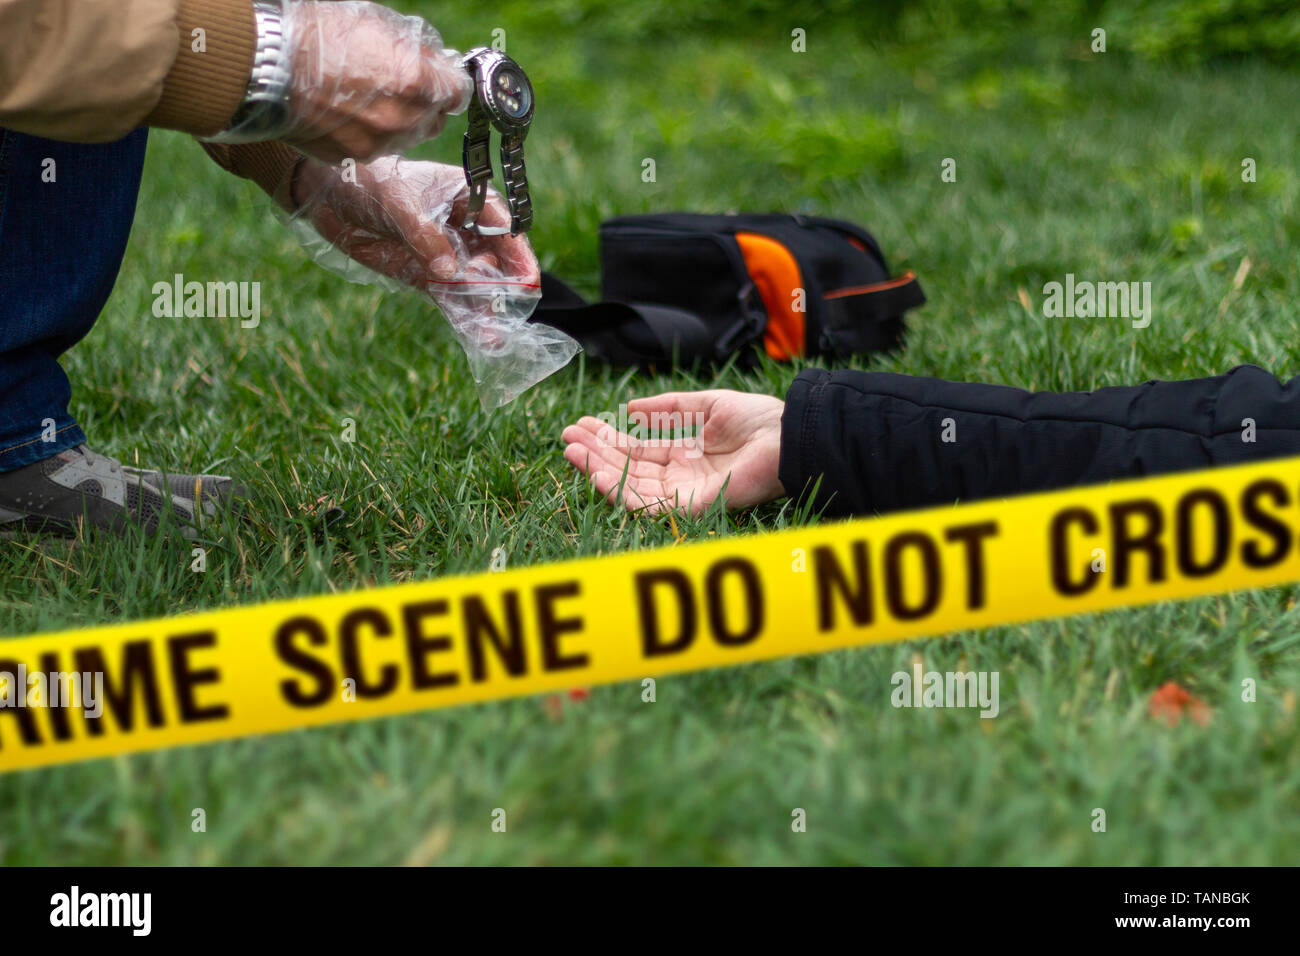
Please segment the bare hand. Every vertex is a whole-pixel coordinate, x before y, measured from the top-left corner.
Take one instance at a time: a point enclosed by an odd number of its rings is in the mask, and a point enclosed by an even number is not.
[[[712,390],[690,393],[669,393],[627,403],[629,422],[640,422],[639,415],[647,416],[649,429],[667,422],[700,426],[693,439],[649,439],[632,436],[590,415],[564,429],[565,458],[591,480],[596,489],[612,503],[620,502],[630,511],[643,509],[654,515],[671,509],[698,516],[725,492],[726,507],[734,510],[773,500],[786,494],[778,478],[783,401],[774,397],[724,390]]]

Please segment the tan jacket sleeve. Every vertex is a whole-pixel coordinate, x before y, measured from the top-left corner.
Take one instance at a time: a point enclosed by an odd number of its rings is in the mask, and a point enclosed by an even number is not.
[[[304,155],[281,141],[232,145],[201,143],[202,147],[217,164],[230,173],[253,181],[287,211],[293,212],[296,208],[291,195],[293,173]]]
[[[0,125],[43,137],[78,142],[105,142],[120,138],[136,127],[148,124],[207,136],[223,129],[243,98],[251,68],[256,39],[251,0],[0,0]]]

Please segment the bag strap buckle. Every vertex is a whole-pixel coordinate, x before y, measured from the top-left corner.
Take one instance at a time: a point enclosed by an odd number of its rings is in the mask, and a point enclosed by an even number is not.
[[[714,347],[716,355],[721,358],[728,356],[740,345],[760,335],[764,330],[767,319],[766,308],[753,282],[749,280],[736,295],[743,316],[729,326],[717,339]]]

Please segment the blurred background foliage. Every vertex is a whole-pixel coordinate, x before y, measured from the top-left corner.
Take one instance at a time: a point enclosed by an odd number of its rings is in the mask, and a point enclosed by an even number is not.
[[[1286,0],[1058,0],[1048,3],[1021,0],[824,0],[814,3],[779,0],[734,0],[725,4],[680,0],[506,0],[493,6],[502,17],[525,27],[579,31],[592,39],[631,40],[697,33],[761,32],[766,28],[795,29],[802,19],[824,25],[830,22],[862,39],[904,43],[921,52],[932,42],[949,47],[957,34],[980,52],[1011,51],[1034,45],[1035,38],[1053,40],[1063,34],[1077,35],[1084,47],[1093,28],[1100,27],[1122,55],[1134,55],[1154,61],[1196,64],[1249,55],[1290,63],[1300,52],[1300,4]]]

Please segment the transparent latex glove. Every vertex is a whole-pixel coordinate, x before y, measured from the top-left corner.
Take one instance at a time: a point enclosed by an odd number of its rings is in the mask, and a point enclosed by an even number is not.
[[[284,0],[282,23],[290,80],[289,112],[286,122],[276,129],[264,129],[251,122],[228,130],[213,138],[215,142],[233,143],[280,138],[319,160],[335,163],[350,158],[361,162],[385,154],[399,153],[440,133],[448,117],[466,110],[472,93],[472,81],[456,50],[444,49],[439,33],[420,17],[402,15],[380,4],[355,0]]]
[[[297,210],[289,221],[307,250],[317,262],[355,282],[378,284],[388,289],[415,288],[437,304],[466,353],[485,410],[503,405],[566,364],[580,348],[573,339],[551,327],[527,322],[541,296],[539,265],[525,235],[508,235],[510,218],[506,202],[492,189],[479,222],[488,229],[505,229],[506,234],[482,235],[459,228],[467,213],[469,189],[460,166],[385,157],[353,167],[333,167],[307,159],[298,165],[289,194]]]

